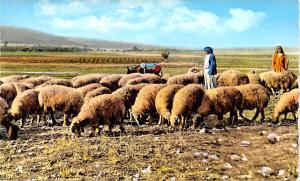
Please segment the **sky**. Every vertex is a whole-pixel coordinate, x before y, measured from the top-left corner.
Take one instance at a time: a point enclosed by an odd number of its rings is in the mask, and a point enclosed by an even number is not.
[[[253,47],[273,47],[279,44],[284,46],[293,47],[298,47],[298,0],[0,0],[0,25],[5,25],[29,28],[57,35],[81,37],[95,39],[142,43],[148,44],[187,48],[201,48],[205,46],[210,46],[220,48]]]

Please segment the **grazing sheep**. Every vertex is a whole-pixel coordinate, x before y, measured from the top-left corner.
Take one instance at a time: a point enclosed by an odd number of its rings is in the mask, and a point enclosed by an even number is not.
[[[160,76],[152,74],[146,74],[141,77],[138,77],[134,79],[131,79],[127,81],[126,85],[134,85],[143,83],[158,84],[165,83],[165,80],[160,77]]]
[[[124,103],[126,111],[125,110],[125,114],[126,112],[125,117],[127,114],[131,121],[132,119],[131,108],[133,105],[137,96],[137,95],[142,88],[150,84],[139,84],[135,85],[127,85],[118,89],[112,93],[112,94],[121,99]]]
[[[31,122],[31,124],[37,119],[37,115],[39,115],[39,118],[38,123],[40,122],[42,115],[41,117],[42,110],[39,104],[38,97],[39,91],[32,89],[31,90],[27,90],[17,95],[14,100],[11,106],[10,113],[10,114],[15,121],[21,119],[21,127],[23,127],[26,119],[29,115],[33,115],[34,116]]]
[[[203,84],[204,82],[204,76],[202,71],[198,72],[200,73],[192,73],[176,75],[171,77],[167,80],[167,84],[179,84],[183,85],[194,84]]]
[[[134,73],[130,74],[127,74],[125,75],[119,80],[118,85],[120,87],[124,87],[126,84],[128,80],[134,79],[140,77],[142,77],[143,74],[139,73]]]
[[[87,74],[83,75],[80,75],[73,78],[71,80],[72,83],[74,88],[82,87],[83,86],[94,83],[99,83],[100,80],[104,77],[108,75],[109,74]]]
[[[293,116],[295,121],[297,121],[296,114],[297,111],[299,106],[299,89],[294,89],[289,92],[285,93],[281,96],[274,109],[272,117],[272,121],[275,123],[278,123],[279,121],[280,116],[283,114],[285,115],[285,120],[286,118],[288,113],[291,112],[292,112]]]
[[[155,101],[155,105],[156,109],[160,116],[159,121],[159,125],[160,127],[163,123],[163,119],[164,120],[168,121],[168,125],[169,123],[172,107],[174,97],[178,90],[185,86],[177,84],[172,84],[174,85],[169,85],[161,89],[157,94]]]
[[[240,92],[242,94],[243,100],[241,106],[240,104],[239,112],[240,116],[246,120],[250,121],[242,115],[244,109],[245,110],[251,110],[256,109],[256,112],[254,116],[251,121],[255,121],[259,114],[261,114],[261,121],[264,121],[265,118],[264,109],[268,104],[270,100],[270,96],[268,90],[264,87],[262,85],[256,84],[249,84],[245,85],[237,86],[236,87]]]
[[[103,87],[103,86],[97,83],[91,83],[93,84],[89,84],[78,88],[76,90],[82,93],[83,97],[85,97],[87,93],[101,87]]]
[[[54,112],[57,111],[62,111],[64,114],[64,126],[68,125],[68,120],[70,115],[75,116],[78,114],[83,103],[83,98],[82,93],[73,88],[63,86],[59,85],[50,85],[40,89],[40,92],[38,98],[40,107],[41,106],[42,107],[45,114],[50,113],[53,125],[57,123],[54,117]]]
[[[251,72],[247,74],[249,80],[249,84],[261,84],[260,76],[254,71],[251,71]]]
[[[14,84],[10,83],[5,83],[0,85],[0,97],[1,97],[6,101],[8,105],[11,105],[12,101],[13,101],[17,94],[16,88],[15,88]]]
[[[287,71],[280,73],[272,71],[267,71],[269,72],[264,72],[260,74],[260,78],[262,82],[262,85],[266,87],[268,90],[274,94],[279,91],[281,90],[284,92],[291,90],[293,84],[297,78],[297,77],[294,73]]]
[[[1,76],[0,81],[4,83],[9,82],[14,82],[24,79],[29,78],[29,75],[12,75],[8,76],[2,77]]]
[[[227,70],[220,74],[220,75],[217,81],[218,86],[234,86],[247,84],[249,83],[249,79],[247,75],[237,70]]]
[[[42,87],[44,87],[48,85],[62,85],[67,87],[71,87],[73,86],[70,80],[65,79],[55,78],[56,79],[52,79],[40,85]]]
[[[125,130],[123,126],[123,116],[125,111],[125,107],[123,101],[111,94],[104,94],[106,95],[101,95],[93,98],[82,106],[81,110],[77,116],[72,120],[71,129],[72,133],[76,133],[76,136],[80,136],[81,132],[82,132],[85,125],[90,124],[91,126],[91,131],[90,136],[94,136],[95,129],[99,129],[99,125],[108,125],[109,131],[111,134],[112,129],[115,124],[119,124],[121,132],[124,132]]]
[[[84,102],[86,102],[92,98],[100,95],[107,94],[111,94],[111,90],[109,88],[105,87],[100,87],[96,89],[94,89],[94,90],[87,93],[84,99]]]
[[[30,83],[20,82],[12,82],[12,83],[14,86],[16,90],[17,94],[24,92],[26,90],[33,89],[34,87],[34,85]]]
[[[9,140],[10,139],[16,139],[18,135],[19,129],[17,125],[11,123],[8,118],[6,113],[9,107],[5,100],[4,99],[0,97],[0,122],[2,126],[4,126],[7,132]]]
[[[192,67],[188,69],[187,73],[197,73],[202,72],[202,68],[198,67]]]
[[[197,109],[201,102],[202,98],[204,94],[204,90],[202,86],[198,84],[190,84],[182,88],[175,94],[174,98],[173,103],[170,120],[171,126],[171,127],[175,128],[175,126],[180,125],[182,131],[184,129],[188,118],[190,118],[192,113],[194,113]]]
[[[234,87],[230,86],[225,86],[227,87],[220,87],[208,90],[204,93],[200,106],[197,109],[196,114],[194,118],[200,118],[196,120],[200,122],[194,122],[194,126],[198,125],[199,123],[203,122],[203,118],[211,114],[213,114],[217,115],[219,120],[223,120],[223,115],[229,112],[230,112],[230,121],[232,125],[237,123],[238,118],[237,111],[241,104],[243,100],[242,95],[239,90]]]
[[[30,77],[26,79],[20,81],[23,82],[33,84],[34,86],[35,87],[44,83],[45,82],[49,81],[50,80],[54,78],[50,76],[41,75],[43,76],[34,77]]]
[[[101,79],[99,83],[104,86],[108,88],[112,91],[117,90],[119,87],[118,83],[119,81],[125,74],[111,74],[113,75],[109,75]]]
[[[140,90],[137,96],[134,104],[132,107],[132,115],[139,125],[139,123],[144,123],[145,120],[147,116],[149,116],[153,119],[156,113],[157,113],[155,107],[155,99],[158,92],[160,90],[166,86],[165,84],[149,84],[151,85],[147,85]]]

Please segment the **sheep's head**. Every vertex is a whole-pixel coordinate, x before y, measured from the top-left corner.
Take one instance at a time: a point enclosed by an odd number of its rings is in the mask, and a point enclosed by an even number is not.
[[[77,123],[73,123],[73,121],[70,128],[72,133],[73,133],[78,137],[82,136],[81,135],[81,130],[82,130],[80,125]]]
[[[272,115],[272,122],[276,124],[279,122],[279,113],[276,111],[274,111]]]
[[[140,113],[133,113],[132,115],[135,120],[138,124],[144,124],[147,118],[147,115],[144,115]]]
[[[7,132],[8,136],[9,139],[13,140],[17,139],[19,130],[19,127],[17,125],[13,124],[10,126],[9,127],[9,128]]]
[[[178,125],[179,125],[180,122],[179,117],[178,115],[171,115],[170,120],[171,126],[175,126],[174,127]]]

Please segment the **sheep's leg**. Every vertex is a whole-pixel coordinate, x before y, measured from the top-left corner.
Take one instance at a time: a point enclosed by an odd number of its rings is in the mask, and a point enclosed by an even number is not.
[[[64,117],[63,127],[67,127],[69,124],[69,115],[70,114],[66,113],[65,112]]]
[[[95,126],[91,126],[91,131],[89,135],[89,137],[93,137],[95,134],[96,127]]]
[[[182,117],[181,122],[181,130],[182,132],[185,128],[186,124],[186,118],[184,117]]]
[[[161,127],[162,127],[163,123],[163,119],[161,115],[159,115],[159,119],[158,126]]]
[[[126,134],[125,131],[124,125],[122,121],[120,121],[119,125],[121,133]]]
[[[33,116],[30,123],[31,125],[32,127],[33,125],[33,124],[37,119],[37,115],[33,115]]]
[[[56,121],[54,115],[54,113],[51,109],[50,114],[52,122],[51,126],[52,126],[56,125]]]
[[[297,120],[295,112],[292,112],[294,119],[295,123]]]
[[[112,135],[112,130],[114,126],[114,125],[111,121],[110,124],[108,126],[109,135],[112,136],[113,134]]]
[[[264,108],[262,108],[261,113],[261,123],[264,123],[265,121],[265,117]]]
[[[285,113],[285,116],[284,118],[286,121],[288,113]]]
[[[26,120],[26,118],[28,116],[24,115],[23,115],[21,121],[21,128],[23,128]]]
[[[48,122],[47,121],[47,112],[44,112],[43,116],[44,126],[46,126]]]
[[[254,122],[258,116],[260,112],[260,109],[258,108],[257,107],[256,112],[254,116],[251,121],[253,121]]]
[[[37,126],[39,126],[42,119],[42,113],[39,113],[38,115]]]
[[[242,118],[247,121],[250,122],[250,120],[248,118],[244,117],[243,113],[243,109],[241,109],[240,108],[239,113],[241,117]]]

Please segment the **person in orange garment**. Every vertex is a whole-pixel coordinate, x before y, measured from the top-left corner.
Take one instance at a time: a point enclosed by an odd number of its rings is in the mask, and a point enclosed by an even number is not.
[[[276,50],[273,56],[272,61],[272,66],[274,71],[277,72],[282,72],[288,69],[288,60],[286,55],[283,50],[282,46],[278,46],[277,45]]]

